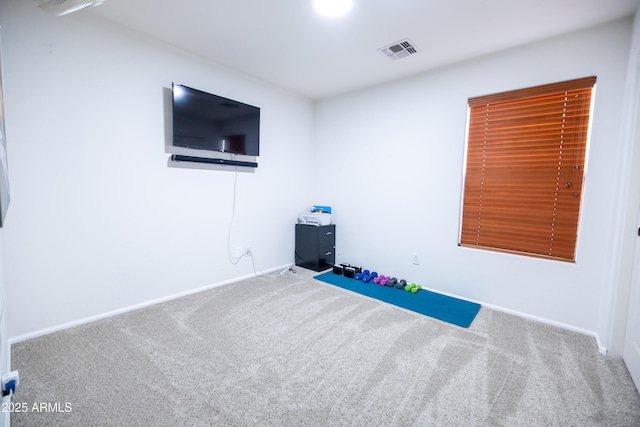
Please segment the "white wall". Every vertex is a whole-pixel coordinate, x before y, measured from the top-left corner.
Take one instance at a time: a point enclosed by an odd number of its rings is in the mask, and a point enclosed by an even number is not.
[[[7,328],[6,313],[6,302],[4,296],[5,283],[4,276],[4,258],[3,253],[4,243],[3,232],[0,228],[0,311],[3,313],[0,316],[0,377],[10,371],[10,361],[9,340]],[[9,412],[4,412],[0,414],[0,427],[2,427],[9,424]],[[0,401],[8,400],[10,398],[8,397],[0,399]]]
[[[254,105],[262,108],[261,153],[255,173],[238,173],[236,215],[232,235],[232,246],[251,246],[258,270],[284,267],[293,262],[294,224],[298,213],[313,203],[305,176],[312,163],[313,103],[296,95],[164,45],[126,29],[102,21],[87,11],[56,18],[41,11],[31,1],[9,0],[0,4],[5,73],[7,138],[12,200],[6,220],[4,257],[10,337],[20,339],[70,323],[215,284],[224,283],[252,274],[250,258],[231,265],[227,251],[227,234],[232,212],[234,172],[168,168],[164,144],[163,90],[174,81]]]
[[[637,231],[639,226],[638,219],[640,212],[640,137],[637,133],[640,92],[640,14],[636,13],[626,79],[624,106],[622,118],[622,154],[618,167],[617,182],[613,192],[616,197],[614,207],[617,229],[611,242],[611,246],[607,253],[611,260],[609,267],[611,279],[606,281],[603,291],[599,326],[601,330],[600,335],[610,337],[609,345],[612,353],[620,356],[624,350],[626,328],[631,290],[632,278],[634,271],[634,257],[638,238]]]
[[[427,287],[556,324],[597,335],[600,304],[609,260],[605,252],[616,224],[612,210],[618,163],[621,157],[620,118],[632,25],[630,18],[603,26],[484,57],[376,88],[322,101],[317,105],[315,154],[318,178],[316,192],[318,199],[335,207],[338,261],[359,264],[382,273],[417,282]],[[577,260],[575,264],[458,247],[467,99],[471,97],[581,77],[597,75],[597,87],[591,145]],[[412,264],[412,254],[420,254],[420,266]]]

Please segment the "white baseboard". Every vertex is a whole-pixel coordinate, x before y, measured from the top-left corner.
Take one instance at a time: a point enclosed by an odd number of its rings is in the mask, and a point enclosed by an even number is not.
[[[483,302],[436,290],[425,288],[431,291],[456,298],[476,303],[493,310],[502,312],[552,326],[590,336],[594,338],[599,352],[604,355],[608,354],[608,349],[602,345],[600,338],[597,332],[577,327],[560,322],[511,309]]]
[[[85,318],[36,331],[15,337],[9,338],[9,351],[7,356],[10,362],[10,350],[12,344],[52,333],[124,313],[172,300],[222,286],[238,282],[256,276],[252,273],[250,274],[179,293],[137,304]],[[597,332],[588,330],[515,310],[510,309],[444,292],[437,290],[425,288],[431,291],[456,298],[465,300],[476,303],[488,308],[534,321],[583,334],[594,338],[599,352],[604,355],[608,354],[608,349],[602,345],[601,341]],[[278,271],[283,272],[293,264],[288,264],[260,272],[262,274],[266,274]]]
[[[510,314],[530,320],[568,330],[590,336],[594,338],[599,352],[604,355],[606,355],[608,351],[606,347],[602,346],[599,336],[596,332],[552,320],[521,312],[489,304],[484,304],[482,305],[494,310]]]
[[[14,337],[10,337],[8,341],[9,347],[8,357],[10,357],[10,350],[12,344],[74,327],[121,314],[183,297],[201,292],[218,287],[234,283],[257,276],[253,273],[208,285],[198,288],[182,292],[140,303],[81,319],[46,328]],[[278,271],[284,271],[292,265],[290,263],[282,266],[259,272],[258,276]]]

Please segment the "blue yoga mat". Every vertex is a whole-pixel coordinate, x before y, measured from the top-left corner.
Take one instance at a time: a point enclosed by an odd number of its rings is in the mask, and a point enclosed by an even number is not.
[[[370,297],[425,315],[462,327],[469,327],[480,309],[480,304],[474,303],[423,289],[414,294],[395,287],[382,286],[372,282],[366,283],[327,271],[314,277],[315,279]]]

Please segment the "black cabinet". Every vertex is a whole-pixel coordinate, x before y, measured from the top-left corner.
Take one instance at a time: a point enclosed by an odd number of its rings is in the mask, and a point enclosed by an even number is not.
[[[324,270],[333,266],[335,262],[335,225],[319,226],[296,224],[295,235],[295,264],[302,267],[317,271]]]

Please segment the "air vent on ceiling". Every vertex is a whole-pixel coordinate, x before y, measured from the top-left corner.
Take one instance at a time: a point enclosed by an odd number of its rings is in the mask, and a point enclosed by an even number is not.
[[[394,60],[403,58],[419,52],[419,51],[408,38],[403,40],[379,49],[377,49],[391,59]]]
[[[58,16],[65,15],[87,7],[96,6],[102,4],[104,0],[38,0],[38,5],[40,8],[48,13]]]

